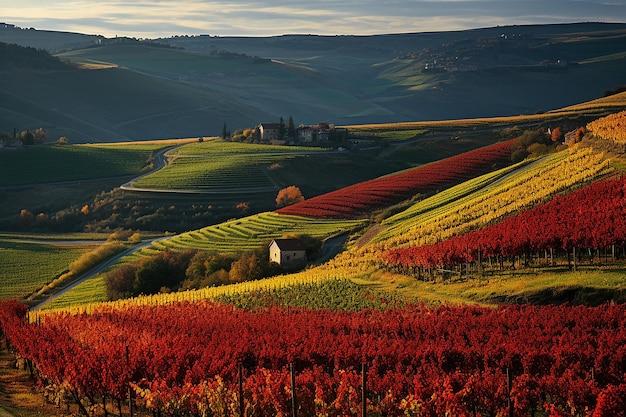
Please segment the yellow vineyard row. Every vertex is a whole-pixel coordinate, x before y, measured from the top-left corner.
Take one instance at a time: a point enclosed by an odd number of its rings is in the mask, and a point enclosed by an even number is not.
[[[352,279],[367,276],[377,269],[380,261],[379,255],[385,250],[402,246],[426,244],[477,228],[496,220],[539,203],[558,193],[578,187],[611,172],[610,162],[601,155],[579,145],[549,156],[510,172],[481,190],[457,199],[452,199],[442,206],[433,205],[431,210],[418,210],[414,216],[398,216],[396,225],[392,220],[383,225],[395,228],[394,233],[387,239],[374,241],[361,247],[354,247],[322,265],[296,274],[279,276],[262,280],[220,287],[207,288],[199,290],[149,296],[100,304],[88,305],[48,311],[31,313],[31,320],[37,320],[40,315],[51,314],[62,312],[71,314],[88,313],[105,308],[127,308],[135,306],[160,305],[185,301],[191,302],[202,299],[213,299],[222,295],[245,293],[253,291],[276,289],[299,284],[310,284],[335,279]]]
[[[476,229],[502,218],[533,206],[556,194],[589,182],[611,171],[608,160],[588,148],[576,148],[554,154],[525,167],[505,181],[494,183],[478,193],[473,193],[466,197],[450,203],[433,211],[429,211],[403,221],[399,224],[387,224],[395,229],[392,236],[376,245],[376,250],[383,250],[407,246],[416,246],[434,243],[441,240]]]
[[[620,144],[626,144],[626,111],[612,114],[589,123],[586,128],[596,136],[606,140],[610,140]]]

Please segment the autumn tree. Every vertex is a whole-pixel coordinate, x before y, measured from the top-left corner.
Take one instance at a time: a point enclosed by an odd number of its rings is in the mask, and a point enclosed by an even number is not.
[[[261,258],[255,253],[244,253],[240,258],[231,264],[230,274],[230,280],[233,282],[240,282],[257,280],[263,277],[263,267]]]
[[[249,210],[250,206],[249,202],[239,202],[235,207],[237,208],[235,209],[241,210],[244,214]]]
[[[551,138],[553,143],[557,143],[561,141],[563,136],[560,127],[557,127],[552,130]]]
[[[26,209],[22,209],[19,216],[20,218],[20,222],[24,225],[30,225],[35,219],[35,215],[34,217],[33,213]]]
[[[41,144],[45,142],[47,138],[47,133],[41,128],[31,131],[27,130],[20,133],[19,137],[24,146]]]
[[[277,207],[279,208],[294,204],[305,200],[299,188],[293,185],[282,189],[278,193],[276,199]]]

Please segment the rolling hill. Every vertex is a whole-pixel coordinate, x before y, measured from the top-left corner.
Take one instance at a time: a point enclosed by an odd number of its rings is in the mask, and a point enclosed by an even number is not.
[[[470,31],[369,36],[336,36],[288,35],[266,38],[252,38],[197,36],[141,41],[124,38],[87,37],[76,34],[53,34],[34,30],[0,29],[0,41],[45,48],[72,62],[83,65],[69,76],[47,71],[4,71],[0,83],[0,130],[43,127],[51,131],[51,137],[65,135],[75,142],[215,135],[219,133],[225,121],[232,130],[292,115],[297,123],[310,124],[325,121],[339,125],[531,114],[600,97],[607,91],[624,84],[626,24],[583,24],[498,27]]]
[[[349,127],[381,147],[374,152],[379,161],[410,163],[413,167],[309,200],[311,205],[241,217],[155,242],[121,262],[133,283],[174,276],[176,272],[228,275],[228,265],[214,265],[218,253],[240,256],[229,268],[255,269],[254,255],[240,253],[266,244],[268,239],[295,234],[326,238],[334,259],[324,258],[300,272],[186,291],[163,285],[156,294],[105,303],[104,276],[94,276],[56,300],[52,311],[32,311],[16,300],[0,302],[1,369],[4,382],[0,405],[16,415],[41,413],[41,403],[30,402],[35,382],[57,404],[43,415],[57,415],[73,408],[80,414],[217,415],[357,415],[447,415],[621,416],[626,404],[626,233],[626,184],[625,93],[545,113],[514,117],[467,119],[472,113],[505,115],[520,109],[570,100],[623,78],[623,26],[591,24],[491,29],[458,33],[353,37],[288,36],[259,40],[245,47],[246,39],[216,39],[208,37],[174,39],[199,45],[168,47],[125,39],[62,51],[58,45],[85,39],[72,33],[53,37],[49,47],[81,68],[50,69],[32,63],[1,73],[0,120],[43,123],[52,131],[102,141],[153,133],[194,132],[225,120],[196,120],[194,109],[202,116],[272,117],[272,112],[307,108],[320,117],[335,111],[335,120],[419,120],[421,112],[460,114],[466,119]],[[16,159],[2,176],[12,183],[31,185],[33,178],[81,176],[67,168],[73,159],[81,159],[83,176],[98,178],[111,172],[121,175],[143,171],[152,144],[113,145],[57,145],[2,151],[3,157]],[[43,284],[42,270],[58,273],[68,258],[87,250],[92,240],[60,256],[53,235],[37,242],[31,236],[3,234],[0,256],[11,257],[8,293],[13,296]],[[320,183],[343,170],[369,171],[367,167],[333,169],[308,155],[308,180]],[[107,202],[118,217],[123,204],[135,217],[143,211],[158,213],[147,204],[127,197]],[[177,154],[207,158],[207,148],[224,149],[223,142],[203,143],[194,140]],[[27,163],[48,158],[62,159],[58,173],[45,166],[24,176]],[[245,148],[262,160],[258,145],[231,144],[233,156]],[[183,226],[196,214],[170,205]],[[156,177],[165,185],[191,169]],[[281,90],[280,79],[306,86],[300,97],[293,85]],[[194,210],[204,214],[212,207],[191,197]],[[50,257],[49,262],[28,262],[35,251]],[[86,215],[96,207],[86,205],[75,214]],[[197,172],[182,182],[188,185],[201,175]],[[515,163],[520,146],[527,158]],[[206,254],[193,264],[183,260]],[[355,117],[353,104],[365,109]],[[554,135],[556,125],[568,135]]]

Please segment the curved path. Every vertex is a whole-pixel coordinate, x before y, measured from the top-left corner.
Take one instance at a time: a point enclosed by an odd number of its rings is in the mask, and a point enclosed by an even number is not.
[[[126,191],[158,193],[167,194],[213,194],[217,195],[230,194],[254,194],[275,192],[281,188],[268,174],[269,181],[274,184],[273,186],[248,188],[235,188],[227,189],[223,188],[205,189],[188,189],[172,188],[174,189],[137,187],[132,185],[142,178],[152,174],[168,165],[169,162],[168,153],[178,148],[178,146],[163,149],[154,155],[154,168],[148,172],[136,177],[121,185],[119,188]],[[291,154],[300,155],[309,155],[305,152],[295,151],[293,152],[286,152],[266,153],[263,155],[287,155]],[[177,158],[202,158],[206,156],[200,155],[190,154],[192,155],[177,155]],[[335,150],[323,151],[315,152],[316,155],[321,154],[327,154],[338,153],[341,151]],[[228,153],[216,154],[213,156],[226,155],[232,155]],[[247,155],[242,152],[237,155]],[[251,158],[256,154],[250,153]]]
[[[38,310],[69,291],[88,279],[95,275],[103,272],[107,268],[117,262],[122,258],[148,246],[149,246],[154,242],[171,238],[169,237],[160,237],[143,242],[116,255],[82,274],[62,289],[50,296],[38,304],[30,308],[31,311]]]

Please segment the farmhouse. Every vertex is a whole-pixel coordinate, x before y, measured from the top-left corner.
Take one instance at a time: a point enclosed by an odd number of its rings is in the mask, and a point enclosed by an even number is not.
[[[307,126],[301,125],[297,130],[297,135],[301,142],[306,143],[313,143],[325,141],[329,141],[331,126],[326,123],[322,122],[315,125],[311,125]]]
[[[261,136],[261,140],[265,142],[270,142],[279,139],[280,124],[276,123],[261,123],[259,126],[259,131]]]
[[[304,265],[306,262],[306,248],[302,241],[298,239],[273,239],[269,246],[269,261],[274,262],[282,266],[288,266],[286,267]]]

